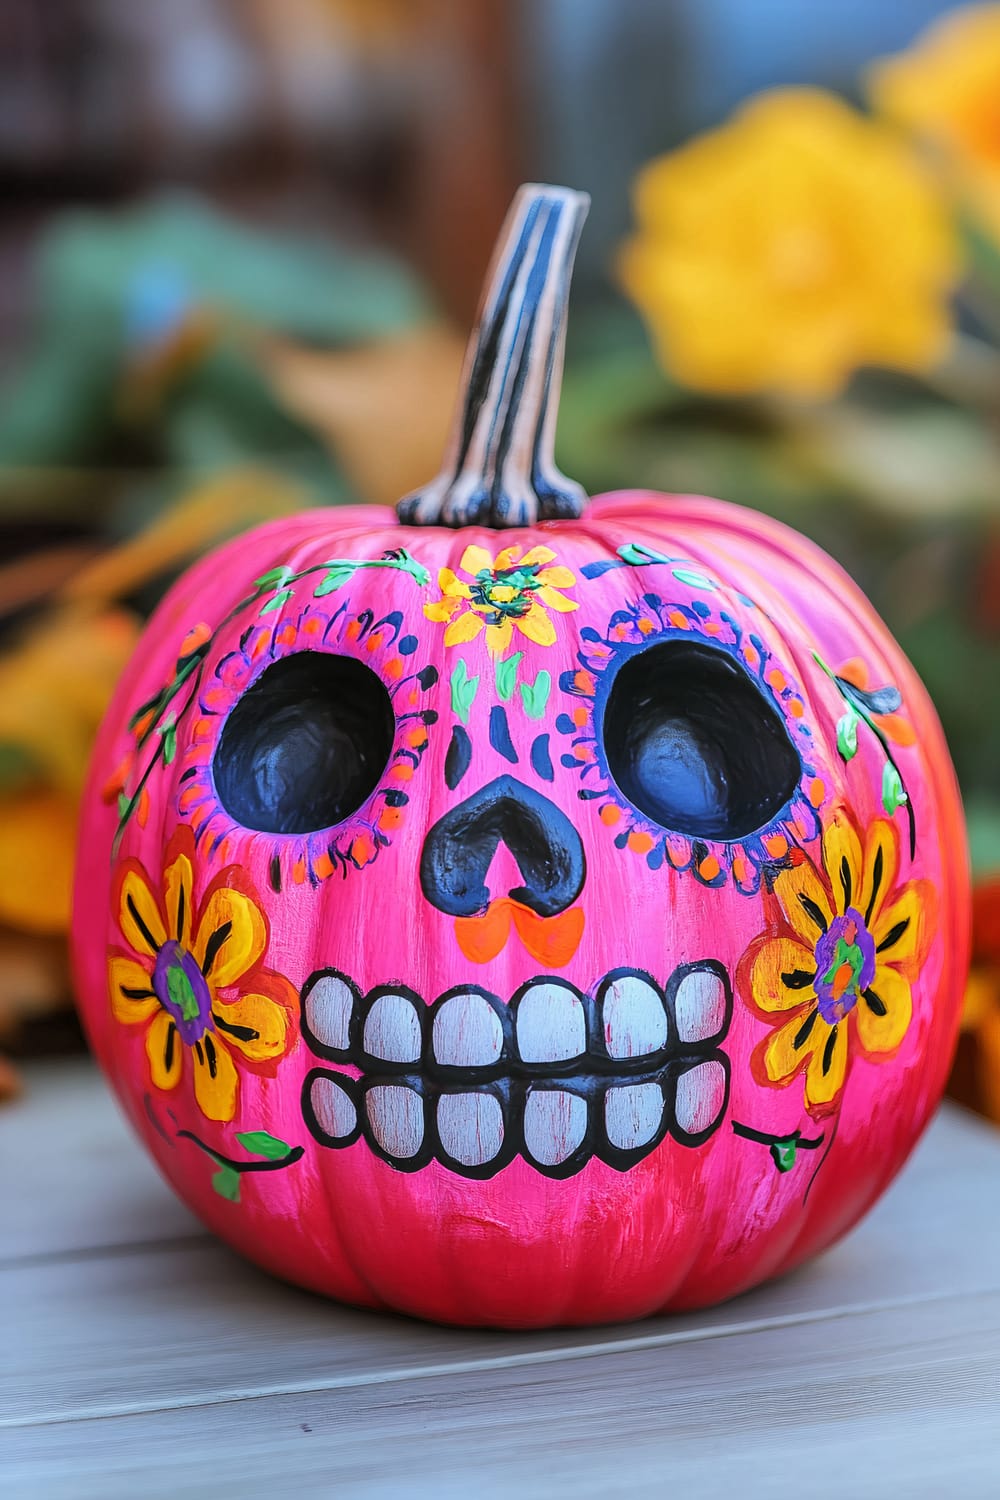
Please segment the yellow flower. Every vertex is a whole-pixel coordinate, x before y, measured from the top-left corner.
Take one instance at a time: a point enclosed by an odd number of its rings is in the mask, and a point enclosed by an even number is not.
[[[442,598],[423,607],[428,620],[448,623],[443,642],[448,646],[472,641],[485,629],[487,645],[491,653],[500,657],[510,646],[515,629],[537,645],[550,646],[556,639],[555,630],[546,608],[565,613],[579,608],[577,602],[567,598],[560,590],[575,586],[576,578],[569,569],[555,564],[556,553],[543,546],[535,546],[522,556],[520,546],[505,547],[494,560],[484,548],[473,544],[465,548],[460,564],[464,579],[449,568],[441,568],[438,580]]]
[[[873,1058],[893,1053],[902,1042],[912,1017],[911,982],[921,965],[929,938],[933,892],[926,881],[912,881],[895,890],[899,856],[896,829],[889,821],[876,820],[868,831],[864,849],[846,814],[840,813],[825,830],[822,847],[825,880],[807,859],[777,875],[774,890],[787,924],[787,930],[759,941],[749,949],[749,989],[755,1008],[775,1029],[756,1051],[753,1067],[759,1082],[783,1088],[804,1072],[804,1102],[811,1114],[822,1115],[836,1106],[855,1051]]]
[[[971,206],[994,233],[1000,236],[1000,4],[960,8],[941,17],[910,50],[876,64],[869,75],[869,92],[875,107],[932,145]]]
[[[265,1072],[289,1047],[288,1012],[294,996],[286,979],[258,967],[267,943],[266,920],[251,895],[228,882],[240,878],[237,871],[228,871],[211,885],[199,907],[195,909],[189,831],[184,829],[179,846],[169,856],[160,898],[137,861],[125,861],[117,882],[115,903],[121,933],[132,954],[114,950],[108,956],[109,995],[114,1018],[127,1025],[146,1025],[145,1045],[152,1084],[163,1091],[177,1088],[186,1067],[193,1068],[194,1095],[199,1108],[210,1121],[231,1121],[236,1111],[239,1085],[236,1057]]]
[[[724,126],[647,165],[636,182],[637,235],[623,246],[620,279],[647,321],[664,363],[682,383],[709,391],[730,394],[772,389],[814,397],[833,395],[860,364],[879,364],[918,372],[932,366],[944,352],[951,329],[946,296],[957,275],[957,245],[947,214],[920,162],[887,126],[869,121],[830,94],[808,89],[786,89],[758,96]]]

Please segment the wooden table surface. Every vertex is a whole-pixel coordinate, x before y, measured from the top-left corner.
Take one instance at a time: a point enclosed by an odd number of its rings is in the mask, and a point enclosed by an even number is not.
[[[504,1334],[451,1330],[342,1308],[272,1281],[215,1242],[173,1197],[129,1135],[92,1066],[81,1061],[34,1068],[26,1100],[0,1111],[0,1491],[5,1500],[154,1500],[158,1497],[526,1496],[837,1497],[1000,1497],[1000,1133],[951,1107],[942,1112],[897,1184],[858,1230],[814,1265],[713,1311],[594,1330]]]

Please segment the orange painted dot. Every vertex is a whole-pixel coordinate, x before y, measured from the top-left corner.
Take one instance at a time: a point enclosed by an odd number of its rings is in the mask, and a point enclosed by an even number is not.
[[[381,633],[375,632],[369,638],[366,644],[366,647],[369,653],[373,653],[383,645]]]
[[[705,634],[713,636],[719,635],[721,631],[720,625],[716,622],[710,621],[703,622],[703,629]]]
[[[418,698],[418,694],[416,688],[415,688],[410,691],[408,698],[408,704],[412,706],[416,705]]]
[[[297,631],[295,625],[289,622],[282,626],[276,634],[275,638],[277,643],[283,645],[290,645],[294,643],[297,635]]]
[[[211,630],[207,623],[199,621],[185,636],[180,646],[179,657],[183,658],[196,650],[211,638]]]
[[[745,649],[744,654],[744,658],[748,666],[754,669],[758,666],[760,661],[759,654],[753,646],[748,645]]]
[[[587,709],[581,706],[573,709],[571,716],[572,722],[578,727],[583,727],[587,722],[589,716]]]
[[[353,841],[351,847],[351,857],[356,865],[362,866],[373,860],[376,851],[374,844],[369,834],[360,834]]]
[[[390,774],[397,780],[407,781],[411,779],[414,773],[414,767],[407,761],[401,761],[392,767]]]
[[[320,855],[313,860],[313,869],[316,876],[320,879],[328,878],[333,872],[334,868],[333,863],[327,851],[323,851]]]
[[[354,641],[359,638],[361,631],[360,621],[353,620],[348,623],[345,633],[348,639]]]
[[[390,832],[399,828],[404,821],[405,813],[402,808],[386,806],[381,812],[378,819],[378,827],[385,832]]]
[[[638,622],[638,629],[641,634],[646,635],[650,634],[655,629],[653,622],[646,618],[641,618]]]
[[[741,856],[734,856],[732,863],[732,870],[734,878],[737,882],[742,883],[746,881],[749,871],[746,860]]]
[[[788,708],[791,715],[796,718],[802,718],[804,711],[804,706],[801,700],[793,698],[788,702]]]
[[[775,859],[783,858],[788,853],[788,839],[779,834],[765,837],[762,841],[766,850],[771,857]]]
[[[200,795],[202,789],[196,786],[191,786],[182,791],[178,800],[178,806],[181,811],[187,811]]]
[[[634,831],[629,834],[628,841],[628,846],[633,852],[643,854],[647,853],[653,848],[654,839],[648,832],[640,831]]]
[[[573,750],[573,754],[576,759],[582,762],[587,761],[591,759],[591,747],[588,745],[576,745]]]
[[[773,669],[766,674],[766,679],[770,686],[776,691],[780,692],[786,685],[786,680],[784,675],[779,669]]]
[[[822,780],[818,778],[811,783],[809,790],[809,799],[812,805],[817,808],[822,804],[825,796],[825,786]]]
[[[318,633],[321,627],[322,623],[321,619],[317,616],[310,616],[305,621],[302,627],[305,633],[312,635]]]
[[[676,610],[668,611],[668,619],[671,625],[676,628],[685,629],[689,628],[689,622],[683,614]]]
[[[582,669],[578,669],[574,675],[574,685],[578,691],[588,694],[593,694],[595,690],[595,682],[591,673]]]
[[[607,826],[614,826],[620,821],[621,815],[621,809],[616,805],[612,803],[601,807],[599,815],[602,822]]]
[[[137,721],[132,731],[136,739],[141,739],[150,726],[154,718],[153,710],[149,710]]]
[[[402,676],[403,670],[403,663],[402,659],[398,657],[394,657],[385,664],[385,672],[388,677],[394,680],[398,680]]]
[[[266,632],[262,632],[253,642],[250,649],[250,655],[252,660],[256,660],[264,651],[268,644],[268,637]]]
[[[300,859],[295,862],[292,872],[293,880],[295,884],[303,884],[306,878],[306,868],[304,860]]]
[[[410,730],[405,737],[408,745],[412,748],[417,749],[426,745],[428,737],[426,729],[421,725]]]
[[[148,788],[144,787],[140,795],[136,812],[138,823],[141,828],[145,828],[147,824],[150,806],[150,798]]]
[[[707,881],[713,880],[719,875],[721,867],[717,858],[712,855],[707,855],[698,866],[698,871],[702,878]]]
[[[210,809],[206,806],[202,806],[195,809],[191,815],[191,823],[194,829],[198,829],[205,821],[209,814]]]

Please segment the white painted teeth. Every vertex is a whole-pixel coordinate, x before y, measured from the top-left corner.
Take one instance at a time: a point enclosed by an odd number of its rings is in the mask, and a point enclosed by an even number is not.
[[[319,1051],[346,1052],[350,1046],[350,1030],[357,992],[342,976],[332,972],[321,972],[315,975],[303,992],[303,1013],[306,1032],[318,1045]]]
[[[663,1123],[664,1103],[662,1087],[656,1082],[645,1082],[640,1084],[609,1087],[605,1097],[605,1128],[609,1142],[619,1150],[630,1152],[649,1144],[659,1132]]]
[[[729,1059],[720,1046],[729,1029],[733,1003],[731,979],[720,962],[706,959],[677,966],[663,989],[642,970],[614,969],[587,995],[560,977],[540,976],[518,990],[508,1002],[471,984],[447,993],[431,1004],[402,984],[386,984],[363,995],[348,976],[330,968],[313,974],[302,990],[302,1030],[307,1047],[331,1065],[315,1066],[306,1079],[302,1104],[304,1124],[324,1147],[351,1147],[360,1137],[395,1170],[417,1172],[435,1158],[451,1172],[473,1178],[492,1177],[519,1156],[543,1175],[567,1178],[593,1157],[623,1172],[653,1151],[668,1134],[680,1146],[697,1149],[720,1127],[729,1101]]]
[[[424,1130],[424,1106],[422,1096],[414,1089],[401,1085],[377,1085],[368,1089],[365,1098],[365,1105],[372,1134],[380,1147],[387,1155],[405,1160],[416,1155],[423,1144]]]
[[[402,1064],[419,1063],[422,1049],[422,1023],[415,1002],[407,996],[396,993],[386,993],[376,997],[372,1003],[365,1021],[363,1036],[364,1051],[372,1058]]]
[[[504,1119],[500,1101],[489,1092],[471,1092],[458,1094],[443,1094],[437,1103],[437,1129],[442,1151],[449,1157],[465,1166],[478,1167],[492,1161],[500,1152],[504,1137]]]
[[[344,1142],[355,1135],[358,1124],[357,1109],[353,1099],[344,1087],[327,1074],[318,1074],[313,1079],[309,1093],[310,1104],[320,1130],[334,1142]]]
[[[523,1129],[526,1153],[539,1165],[545,1167],[559,1166],[573,1156],[582,1145],[586,1134],[588,1118],[588,1105],[584,1098],[567,1090],[544,1088],[530,1088],[525,1099]]]
[[[515,1031],[518,1055],[523,1063],[538,1064],[563,1062],[581,1057],[587,1050],[587,1020],[581,997],[573,988],[557,981],[535,981],[521,993],[516,1005]]]
[[[699,1137],[707,1135],[717,1124],[725,1108],[728,1080],[723,1062],[717,1058],[704,1061],[681,1073],[676,1080],[674,1112],[677,1129],[682,1136]]]
[[[627,974],[604,981],[599,995],[602,1029],[608,1055],[617,1060],[638,1058],[664,1049],[668,1038],[668,1021],[661,994],[649,981],[635,974]]]
[[[673,998],[674,1013],[679,1040],[685,1045],[722,1037],[728,1025],[729,990],[724,971],[718,964],[705,964],[687,966],[674,976],[675,987]]]
[[[501,1057],[503,1048],[503,1026],[499,1016],[485,996],[474,991],[455,995],[444,1001],[434,1018],[432,1037],[433,1056],[439,1065],[451,1067],[472,1068],[495,1065]]]

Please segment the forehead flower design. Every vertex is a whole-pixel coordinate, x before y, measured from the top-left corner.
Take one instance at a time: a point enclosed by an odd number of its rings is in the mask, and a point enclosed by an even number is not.
[[[214,880],[197,907],[193,897],[193,843],[188,834],[168,859],[159,894],[137,861],[125,861],[119,875],[114,905],[121,936],[129,951],[111,950],[107,959],[108,989],[113,1016],[123,1025],[145,1027],[145,1048],[153,1087],[166,1091],[177,1089],[186,1070],[193,1070],[194,1097],[200,1112],[211,1121],[229,1122],[237,1111],[240,1066],[249,1065],[256,1071],[268,1070],[286,1053],[294,1036],[287,1023],[296,994],[284,977],[259,967],[269,941],[266,918],[241,872],[227,869]]]
[[[599,815],[619,850],[641,856],[651,870],[690,871],[701,884],[718,888],[730,880],[745,895],[758,891],[763,869],[780,869],[795,845],[813,840],[819,833],[818,811],[826,789],[813,767],[812,733],[805,721],[805,700],[785,667],[778,663],[759,635],[744,629],[730,612],[703,602],[671,602],[650,591],[635,603],[612,614],[604,634],[590,626],[583,627],[577,668],[562,674],[559,685],[576,703],[556,718],[556,729],[569,741],[560,763],[580,775],[579,798],[599,803]],[[668,660],[690,663],[691,680],[684,678],[681,664],[671,685],[679,704],[704,695],[705,684],[715,675],[727,708],[725,726],[712,726],[711,736],[729,746],[741,738],[762,745],[769,742],[780,774],[770,797],[749,810],[738,833],[707,816],[689,819],[685,827],[639,792],[630,797],[625,774],[631,755],[621,752],[615,736],[623,721],[634,726],[641,721],[643,693],[648,695],[657,647],[676,654]],[[759,776],[753,791],[758,793],[765,779]],[[695,786],[692,796],[703,795],[704,786]]]
[[[837,1105],[855,1053],[873,1059],[893,1054],[903,1040],[912,1016],[912,986],[932,935],[930,920],[933,891],[927,881],[910,881],[897,890],[898,838],[894,826],[882,818],[870,825],[864,847],[847,814],[841,810],[823,834],[822,848],[823,875],[803,856],[775,878],[774,889],[786,926],[749,949],[749,991],[753,1007],[775,1029],[759,1048],[752,1065],[759,1082],[783,1088],[804,1072],[804,1103],[812,1114],[821,1115]]]
[[[463,552],[460,567],[463,578],[446,566],[439,571],[440,599],[424,605],[425,617],[436,622],[448,622],[444,640],[446,647],[474,640],[485,628],[487,645],[492,655],[501,656],[509,649],[515,629],[540,646],[551,646],[557,638],[548,610],[564,613],[576,610],[579,604],[560,591],[575,586],[576,578],[572,571],[556,562],[556,553],[541,544],[523,553],[518,545],[502,549],[494,560],[484,548],[471,543]]]

